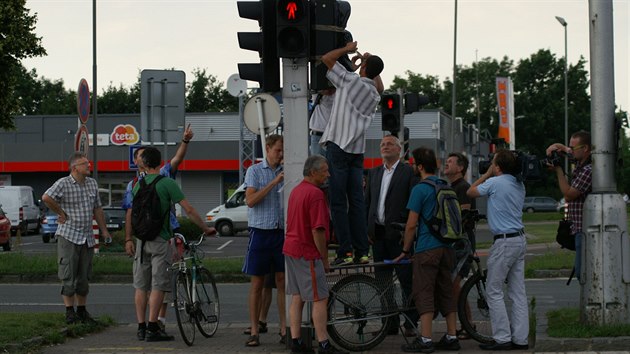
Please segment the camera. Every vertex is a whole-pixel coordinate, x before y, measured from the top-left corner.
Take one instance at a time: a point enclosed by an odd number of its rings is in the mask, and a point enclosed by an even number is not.
[[[528,182],[537,181],[541,179],[541,163],[535,155],[530,155],[524,152],[517,150],[509,150],[516,157],[517,161],[516,170],[512,173],[519,181]],[[478,165],[479,173],[481,175],[485,173],[491,165],[493,160],[494,154],[489,154],[488,160],[480,161]]]
[[[561,166],[562,164],[562,155],[559,151],[555,150],[550,154],[552,155],[548,156],[540,161],[542,167],[547,167],[547,165],[551,165],[555,167]]]

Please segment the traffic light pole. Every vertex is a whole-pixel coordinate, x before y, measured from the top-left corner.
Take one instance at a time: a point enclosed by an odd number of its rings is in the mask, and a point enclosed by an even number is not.
[[[309,93],[307,73],[308,58],[300,58],[294,59],[282,58],[283,79],[282,92],[284,110],[283,114],[284,130],[284,179],[283,196],[285,221],[287,216],[288,204],[288,199],[292,190],[303,178],[302,172],[304,163],[308,157],[308,99]],[[307,303],[306,310],[303,316],[303,323],[309,324],[302,327],[302,339],[309,348],[312,342],[310,325],[311,321],[311,312],[309,303]],[[287,347],[291,346],[289,308],[292,298],[287,294],[286,299],[287,329]]]
[[[405,114],[403,100],[403,92],[402,88],[398,88],[397,91],[397,95],[399,96],[399,100],[400,104],[399,104],[398,108],[400,112],[399,114],[400,120],[400,128],[398,132],[397,131],[398,138],[403,147],[400,152],[400,158],[403,159],[405,155],[406,152],[404,150],[405,143],[404,134],[404,116]]]

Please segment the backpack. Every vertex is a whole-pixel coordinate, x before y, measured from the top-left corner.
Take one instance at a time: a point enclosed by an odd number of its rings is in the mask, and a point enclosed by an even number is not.
[[[443,243],[451,244],[456,241],[465,237],[466,235],[463,230],[462,225],[461,210],[460,205],[455,192],[447,183],[436,183],[428,179],[421,180],[421,182],[432,186],[435,190],[436,202],[432,217],[428,220],[425,220],[421,213],[421,219],[427,226],[431,234]]]
[[[151,241],[158,237],[164,223],[164,219],[170,210],[168,209],[163,213],[161,209],[160,199],[156,189],[156,185],[164,176],[158,175],[148,186],[144,178],[140,179],[140,187],[133,199],[131,220],[131,224],[134,235],[140,240],[145,241]]]

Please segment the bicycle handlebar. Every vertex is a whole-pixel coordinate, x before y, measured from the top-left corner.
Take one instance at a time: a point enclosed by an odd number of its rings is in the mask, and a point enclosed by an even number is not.
[[[192,246],[195,247],[199,246],[203,241],[204,239],[205,234],[202,233],[200,236],[198,241],[192,243],[186,240],[185,236],[184,236],[180,233],[174,233],[174,238],[176,238],[180,239],[183,243],[185,248],[188,249]]]

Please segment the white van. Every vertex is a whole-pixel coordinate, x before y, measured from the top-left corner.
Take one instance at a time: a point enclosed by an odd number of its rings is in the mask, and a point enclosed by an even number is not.
[[[39,232],[40,224],[40,211],[37,200],[34,194],[33,188],[29,186],[0,186],[0,204],[11,222],[11,231],[14,236],[19,228],[22,234],[26,234],[28,231]]]
[[[206,214],[206,222],[209,227],[215,227],[218,233],[223,236],[231,236],[240,231],[247,230],[248,226],[248,208],[245,202],[245,187],[243,183],[229,198],[225,203],[213,209]]]

